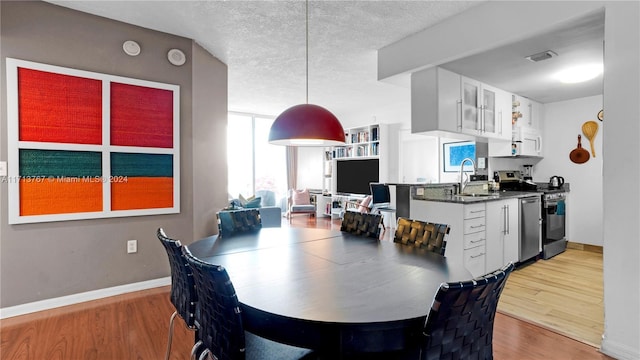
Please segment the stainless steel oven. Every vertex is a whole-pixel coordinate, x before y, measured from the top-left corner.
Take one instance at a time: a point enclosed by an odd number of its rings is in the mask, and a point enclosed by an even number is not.
[[[562,252],[566,249],[566,197],[566,193],[559,192],[557,193],[546,193],[543,195],[542,210],[543,234],[543,258],[548,259]]]

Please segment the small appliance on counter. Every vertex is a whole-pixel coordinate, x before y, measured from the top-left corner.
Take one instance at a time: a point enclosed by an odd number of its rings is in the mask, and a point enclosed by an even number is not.
[[[529,179],[525,180],[519,170],[501,170],[494,172],[494,181],[498,182],[501,190],[514,191],[536,191],[538,187],[536,183]]]
[[[556,189],[561,188],[564,184],[565,182],[563,177],[559,176],[552,176],[549,181],[549,188]]]

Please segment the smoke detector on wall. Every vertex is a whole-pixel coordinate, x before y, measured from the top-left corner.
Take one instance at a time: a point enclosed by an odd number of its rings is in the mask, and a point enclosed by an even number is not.
[[[557,53],[554,52],[550,50],[549,50],[542,52],[538,53],[525,57],[528,60],[533,62],[537,62],[545,60],[558,56]]]

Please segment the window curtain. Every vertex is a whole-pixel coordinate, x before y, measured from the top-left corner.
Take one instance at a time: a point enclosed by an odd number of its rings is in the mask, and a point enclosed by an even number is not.
[[[286,163],[287,179],[287,183],[288,189],[297,189],[297,162],[298,154],[297,147],[287,146],[286,149]]]

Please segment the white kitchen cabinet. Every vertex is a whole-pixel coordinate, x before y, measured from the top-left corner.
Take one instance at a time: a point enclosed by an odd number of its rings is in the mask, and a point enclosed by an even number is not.
[[[519,112],[521,115],[516,122],[515,126],[522,126],[537,129],[539,130],[542,119],[543,105],[540,103],[535,101],[518,95],[514,95],[513,98],[514,107],[515,111]]]
[[[518,261],[519,227],[519,207],[518,199],[507,199],[505,200],[486,202],[486,253],[485,257],[486,263],[486,270],[489,272],[500,268],[509,262],[515,263]]]
[[[513,156],[534,157],[542,157],[542,138],[540,134],[540,128],[543,109],[543,105],[532,100],[515,95],[512,95],[512,113],[515,120],[512,125],[507,125],[511,132],[511,141],[507,141],[497,138],[489,138],[488,147],[488,153],[489,157],[509,157]]]
[[[465,249],[463,254],[464,260],[464,264],[467,269],[474,277],[478,277],[485,274],[485,247],[483,246],[473,248],[469,249]]]
[[[439,131],[445,131],[479,137],[494,138],[510,140],[511,136],[510,120],[511,116],[511,101],[510,94],[504,91],[438,67],[434,67],[412,74],[412,133]]]
[[[486,236],[485,227],[485,202],[469,204],[416,200],[411,199],[410,204],[410,213],[412,219],[450,225],[450,231],[446,238],[447,242],[445,256],[453,260],[462,262],[474,277],[485,275]]]
[[[460,132],[461,128],[459,124],[461,104],[460,96],[461,92],[460,85],[460,75],[454,73],[439,67],[433,67],[425,70],[412,73],[411,78],[411,123],[412,133],[417,133],[435,131]]]
[[[505,91],[466,77],[461,77],[462,97],[462,131],[468,134],[491,138],[510,140],[511,136],[511,94]]]

